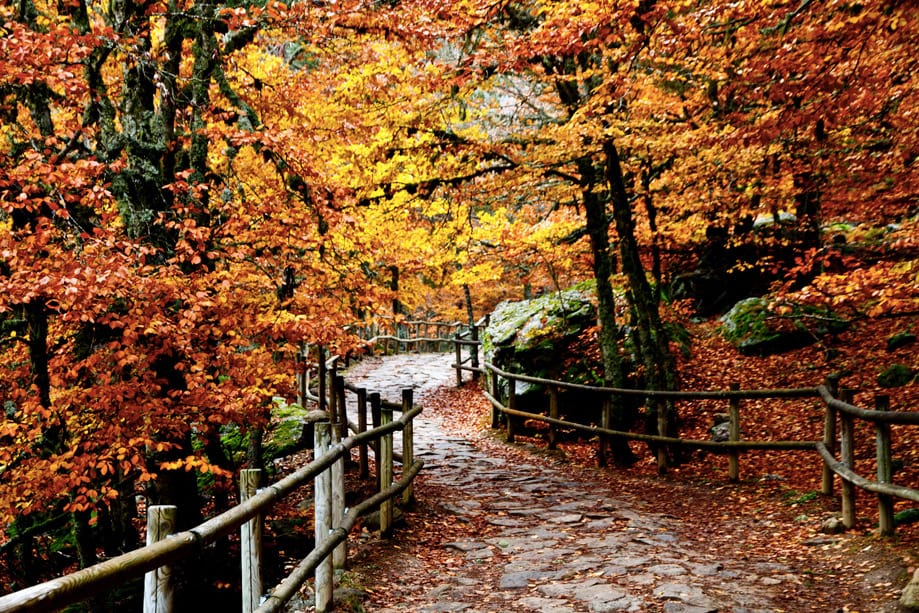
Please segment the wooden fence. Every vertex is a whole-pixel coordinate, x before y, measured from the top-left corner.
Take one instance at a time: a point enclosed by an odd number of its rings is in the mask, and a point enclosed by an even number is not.
[[[344,380],[335,374],[336,357],[319,363],[331,374],[333,393],[326,397],[324,384],[316,395],[308,388],[307,368],[297,374],[301,399],[318,402],[323,411],[328,407],[325,417],[314,424],[314,461],[264,489],[256,489],[260,470],[242,470],[240,504],[190,530],[174,533],[175,506],[151,506],[148,510],[147,546],[62,577],[0,597],[0,613],[46,612],[77,603],[144,575],[144,613],[166,613],[173,610],[174,602],[170,567],[178,561],[191,557],[238,530],[241,541],[242,612],[268,613],[281,610],[313,573],[315,580],[316,611],[328,611],[332,605],[333,569],[346,565],[346,537],[361,516],[378,507],[380,511],[380,531],[383,536],[391,535],[393,522],[393,500],[399,496],[404,504],[411,500],[413,480],[424,463],[414,459],[413,420],[423,409],[413,405],[411,389],[403,390],[401,405],[380,400],[380,394],[347,385],[358,397],[358,424],[347,420]],[[262,519],[275,503],[298,488],[312,482],[314,486],[315,548],[284,580],[264,596],[260,570]],[[378,492],[348,510],[344,508],[344,460],[356,446],[359,451],[361,477],[368,476],[368,448],[374,451]],[[393,453],[393,432],[402,430],[402,454]],[[400,479],[394,480],[394,459],[402,462]],[[371,407],[373,427],[367,430],[367,401]],[[393,419],[394,409],[402,412],[400,419]],[[345,438],[346,429],[355,433]]]
[[[919,503],[919,490],[892,484],[890,425],[919,425],[919,412],[889,412],[889,399],[885,396],[876,396],[874,411],[852,405],[850,391],[838,389],[838,378],[829,378],[824,384],[811,388],[744,390],[736,386],[722,391],[656,391],[582,385],[506,372],[486,361],[480,368],[460,358],[461,347],[470,347],[470,355],[477,355],[477,334],[469,338],[455,339],[457,386],[462,385],[462,372],[472,372],[473,376],[490,375],[485,393],[492,405],[492,428],[500,427],[500,417],[504,416],[509,442],[515,438],[516,418],[539,421],[549,424],[548,445],[555,448],[559,428],[577,430],[598,438],[598,460],[605,465],[609,441],[614,437],[658,444],[658,466],[661,473],[667,469],[665,446],[680,446],[724,454],[728,459],[728,474],[731,481],[739,480],[739,457],[742,452],[752,450],[814,450],[822,460],[823,468],[821,487],[823,494],[834,495],[834,474],[841,478],[841,503],[843,525],[848,529],[855,525],[857,488],[877,495],[879,535],[894,535],[894,497]],[[615,395],[673,402],[706,399],[726,400],[729,423],[727,441],[694,440],[664,436],[660,431],[656,434],[610,430],[611,404],[608,399]],[[768,399],[815,398],[823,403],[825,411],[823,432],[821,439],[807,441],[741,440],[741,400]],[[600,425],[586,425],[560,419],[560,390],[576,390],[607,398],[602,404]],[[856,445],[855,420],[869,421],[874,427],[877,480],[869,480],[853,471]],[[533,413],[517,409],[516,382],[523,382],[543,386],[549,394],[548,414]]]
[[[315,364],[311,366],[307,350],[298,354],[298,403],[315,402],[328,416],[315,424],[315,460],[261,491],[255,488],[258,476],[254,471],[242,471],[241,504],[187,531],[176,533],[170,528],[175,508],[152,506],[148,511],[148,546],[68,575],[0,597],[0,613],[54,610],[89,598],[105,590],[145,574],[145,613],[172,611],[169,566],[240,530],[242,558],[243,612],[267,613],[280,610],[312,573],[315,577],[316,611],[327,611],[331,605],[334,568],[345,565],[347,535],[360,516],[379,506],[382,535],[391,534],[393,501],[399,495],[406,504],[412,497],[412,481],[423,465],[413,454],[413,420],[422,410],[413,405],[411,390],[403,390],[401,405],[382,400],[379,394],[348,384],[336,371],[347,358],[327,357],[319,347]],[[578,430],[599,438],[602,463],[610,437],[703,449],[728,455],[729,479],[739,479],[739,453],[754,449],[815,450],[823,462],[822,493],[833,494],[834,474],[842,477],[843,525],[854,526],[856,487],[878,495],[880,534],[893,535],[893,498],[919,502],[919,490],[891,483],[890,426],[894,424],[919,425],[919,412],[891,412],[886,397],[877,397],[874,411],[851,405],[851,396],[832,379],[814,388],[760,390],[660,391],[588,386],[506,372],[486,362],[479,366],[479,329],[485,319],[466,329],[462,325],[411,321],[395,332],[365,336],[368,351],[443,350],[453,344],[458,386],[464,372],[490,375],[485,393],[492,405],[492,427],[498,428],[501,414],[506,418],[508,440],[514,441],[516,417],[548,423],[550,447],[556,445],[558,428]],[[608,429],[610,402],[603,402],[601,427],[560,420],[560,390],[584,390],[602,396],[619,395],[672,401],[710,399],[726,400],[729,418],[729,441],[694,440]],[[260,578],[261,518],[281,498],[307,483],[314,482],[316,538],[315,549],[278,585],[264,597]],[[819,398],[826,407],[822,440],[800,441],[740,440],[740,401],[757,398]],[[369,450],[374,450],[379,491],[349,510],[344,510],[343,460],[357,446],[361,478],[369,476]],[[855,419],[873,423],[876,433],[877,481],[867,479],[853,472],[855,452]],[[548,416],[516,409],[516,382],[544,385],[549,392]],[[349,422],[345,408],[347,391],[356,395],[357,423]],[[402,455],[394,453],[392,434],[403,431]],[[393,460],[401,460],[402,472],[398,482],[393,477]],[[310,384],[313,370],[317,371],[315,392]],[[408,328],[422,335],[407,337]],[[393,419],[394,409],[402,412],[400,419]],[[462,358],[462,348],[468,348],[468,357]]]
[[[352,330],[361,338],[365,340],[367,350],[372,353],[379,351],[384,354],[397,353],[408,351],[428,351],[443,352],[448,351],[456,338],[461,338],[470,334],[478,334],[478,326],[470,326],[457,322],[452,323],[435,321],[415,320],[396,321],[383,319],[375,323]]]

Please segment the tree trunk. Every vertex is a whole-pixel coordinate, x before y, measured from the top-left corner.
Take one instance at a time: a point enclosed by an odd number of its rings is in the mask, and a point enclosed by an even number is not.
[[[211,427],[204,433],[205,441],[205,453],[209,462],[219,467],[232,473],[236,472],[236,467],[227,455],[221,443],[220,432],[218,427]],[[229,493],[222,483],[220,479],[216,478],[211,486],[215,510],[221,512],[230,508],[230,503]]]
[[[72,533],[76,547],[79,569],[87,568],[97,563],[98,559],[96,552],[96,542],[89,524],[90,516],[90,512],[86,511],[74,512],[71,517]]]
[[[634,222],[622,172],[619,154],[611,140],[603,144],[606,161],[606,177],[612,193],[613,215],[618,236],[622,268],[629,281],[629,298],[636,320],[637,341],[635,345],[646,372],[646,385],[647,389],[673,390],[677,389],[677,379],[675,361],[669,347],[669,336],[660,318],[658,300],[648,281],[640,256],[634,230]],[[673,436],[678,432],[676,413],[672,403],[650,403],[649,422],[664,424],[664,435]]]
[[[391,277],[390,280],[390,289],[393,293],[392,304],[392,312],[394,316],[398,316],[402,311],[402,306],[398,297],[399,285],[399,266],[393,265],[389,267]]]
[[[252,427],[249,431],[247,450],[247,467],[251,469],[264,469],[263,454],[263,443],[264,429],[261,427]]]
[[[624,374],[618,344],[618,327],[616,318],[615,301],[611,278],[615,268],[615,259],[610,249],[609,236],[609,220],[604,204],[593,189],[595,172],[592,160],[584,158],[579,163],[582,180],[582,201],[585,211],[586,228],[590,240],[598,303],[599,343],[603,364],[605,384],[615,387],[624,387]],[[610,429],[627,431],[634,417],[628,414],[628,407],[621,396],[613,396],[612,400]],[[610,450],[615,462],[626,465],[634,463],[637,459],[625,439],[612,439]]]

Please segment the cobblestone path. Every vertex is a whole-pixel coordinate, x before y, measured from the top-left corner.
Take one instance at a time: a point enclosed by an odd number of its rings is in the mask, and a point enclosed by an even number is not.
[[[568,613],[578,611],[663,611],[668,613],[751,612],[810,610],[803,602],[799,609],[788,608],[788,596],[799,585],[799,577],[787,565],[770,561],[766,551],[736,562],[719,558],[680,538],[679,519],[651,511],[639,499],[586,482],[579,469],[559,463],[532,462],[493,452],[477,442],[446,433],[436,412],[426,411],[415,424],[416,455],[426,462],[418,488],[422,499],[427,487],[447,497],[425,503],[450,521],[484,528],[459,540],[425,544],[440,549],[439,560],[448,552],[446,564],[424,561],[422,548],[412,553],[396,534],[386,567],[372,573],[395,584],[384,587],[392,600],[394,589],[401,603],[375,606],[373,596],[363,605],[367,611],[456,611]],[[413,354],[367,359],[347,372],[347,379],[396,403],[404,386],[414,388],[416,402],[424,406],[425,397],[438,387],[454,385],[453,355]]]

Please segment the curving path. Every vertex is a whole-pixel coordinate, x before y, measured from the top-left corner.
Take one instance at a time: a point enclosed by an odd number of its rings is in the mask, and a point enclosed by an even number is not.
[[[367,531],[352,548],[355,553],[352,572],[370,593],[363,610],[441,612],[452,611],[568,613],[578,611],[661,611],[669,613],[801,611],[829,610],[816,603],[800,602],[800,575],[786,564],[770,561],[769,552],[752,552],[737,560],[721,559],[694,540],[684,539],[685,529],[678,518],[652,511],[641,499],[595,479],[597,473],[498,444],[486,437],[472,439],[450,432],[437,410],[425,403],[455,384],[451,355],[413,354],[368,359],[348,370],[347,379],[396,402],[403,387],[414,387],[416,402],[427,408],[415,425],[416,455],[426,461],[417,486],[418,506],[391,542],[381,542]],[[384,549],[385,555],[366,552]]]

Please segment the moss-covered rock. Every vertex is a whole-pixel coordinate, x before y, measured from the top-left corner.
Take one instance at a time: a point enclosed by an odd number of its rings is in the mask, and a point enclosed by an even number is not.
[[[915,343],[917,339],[916,335],[909,331],[902,331],[890,336],[887,340],[887,351],[894,351],[898,349]]]
[[[544,295],[535,299],[516,302],[505,301],[499,304],[492,313],[483,337],[483,349],[486,360],[505,370],[516,372],[524,372],[532,376],[543,377],[555,376],[564,356],[561,351],[567,343],[577,337],[583,329],[596,324],[596,309],[588,291],[567,290]]]
[[[883,370],[877,377],[877,382],[880,387],[887,388],[899,387],[909,384],[915,376],[915,372],[910,367],[900,364],[892,364]]]
[[[263,448],[263,458],[266,463],[270,463],[274,459],[286,456],[303,449],[311,449],[313,445],[313,424],[317,421],[328,418],[328,413],[324,411],[310,410],[296,404],[290,404],[276,399],[275,405],[272,411],[270,424],[265,436]]]
[[[739,301],[721,319],[720,331],[723,337],[730,342],[744,355],[770,355],[799,348],[811,344],[823,336],[845,330],[847,326],[847,321],[825,309],[800,304],[783,304],[783,310],[773,309],[768,298],[753,297]]]
[[[594,292],[589,288],[567,290],[544,295],[534,299],[516,302],[503,302],[495,308],[483,336],[483,349],[486,360],[503,370],[541,378],[566,380],[572,361],[570,351],[584,330],[596,325],[596,309],[593,298]],[[549,397],[543,386],[518,382],[515,389],[518,409],[533,412],[548,410]],[[572,406],[572,402],[566,402],[566,406]],[[506,389],[499,392],[506,395]]]

